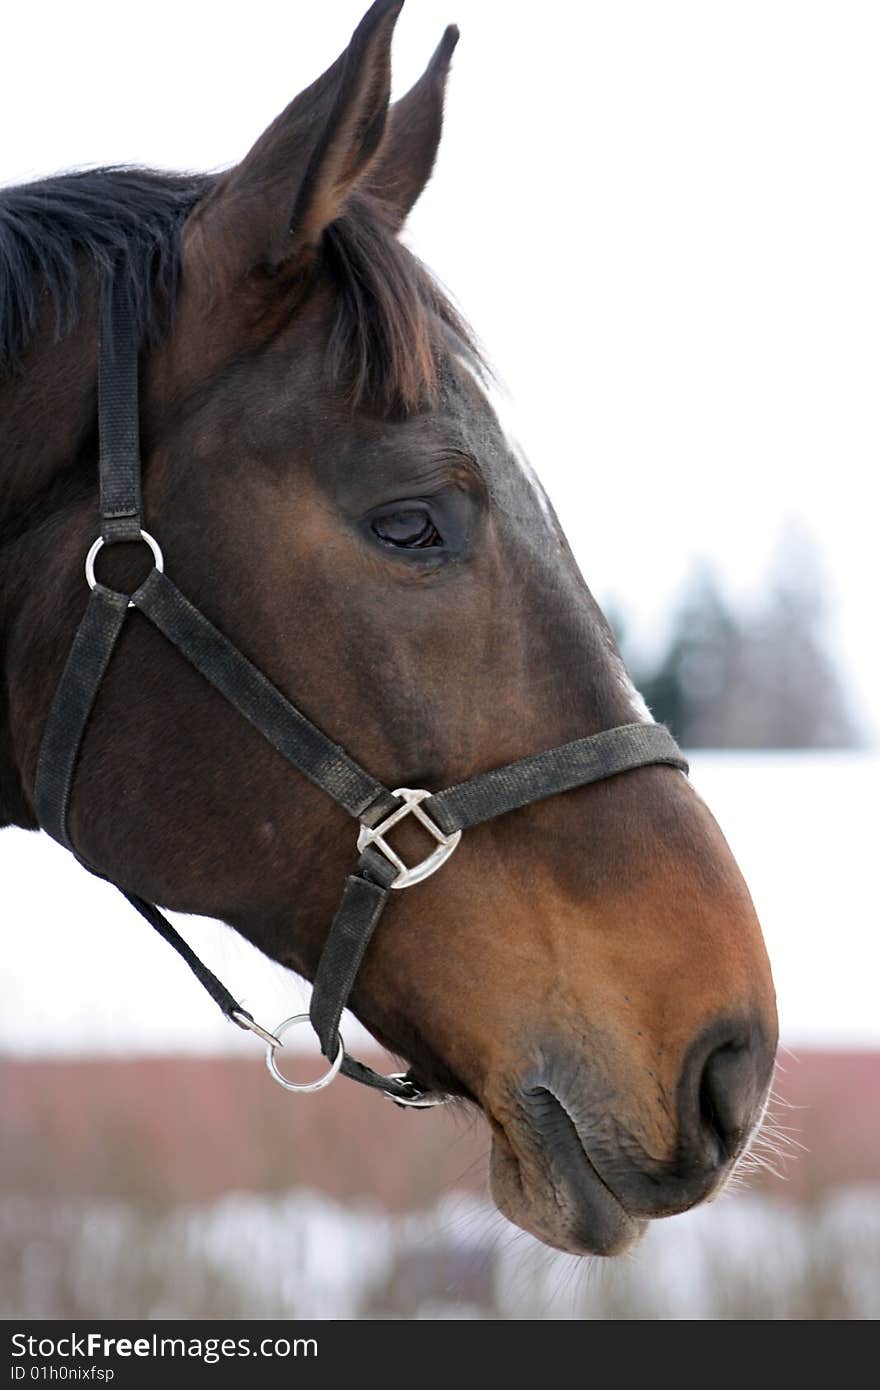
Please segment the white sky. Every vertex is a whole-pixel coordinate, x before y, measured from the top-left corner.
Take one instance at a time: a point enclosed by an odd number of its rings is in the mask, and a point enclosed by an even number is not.
[[[877,464],[880,453],[880,182],[878,178],[880,8],[874,3],[767,0],[592,3],[409,0],[399,25],[395,54],[397,93],[415,80],[449,20],[461,24],[439,170],[411,222],[408,240],[454,292],[516,402],[517,430],[560,513],[588,580],[600,598],[615,597],[649,643],[695,554],[710,555],[740,594],[754,591],[780,525],[797,517],[822,545],[839,651],[859,695],[862,717],[879,734],[880,649],[877,642]],[[211,169],[236,160],[288,100],[338,54],[365,7],[365,1],[115,4],[7,5],[3,17],[0,182],[15,182],[65,168],[116,161]],[[799,949],[796,918],[811,898],[824,906],[811,929],[820,960],[823,933],[855,932],[850,972],[857,985],[873,927],[861,917],[875,890],[867,880],[836,907],[834,893],[870,855],[867,782],[854,804],[835,802],[836,864],[804,898],[799,841],[774,882],[779,939]],[[843,978],[836,1013],[823,1024],[821,981],[810,966],[791,1015],[791,1039],[880,1037],[866,991],[849,1017]],[[16,916],[41,910],[26,895],[7,897],[30,842],[10,833],[0,839],[5,904]],[[805,782],[797,826],[829,826],[828,805]],[[119,991],[121,977],[113,970],[96,981],[96,995]],[[35,989],[35,974],[25,971],[14,991]],[[50,876],[68,885],[60,857]]]

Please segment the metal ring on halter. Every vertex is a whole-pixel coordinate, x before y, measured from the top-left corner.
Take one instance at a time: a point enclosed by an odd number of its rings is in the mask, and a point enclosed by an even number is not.
[[[339,1047],[337,1056],[323,1076],[311,1083],[295,1083],[288,1080],[279,1072],[275,1059],[275,1052],[282,1041],[284,1034],[294,1027],[311,1021],[308,1013],[301,1013],[284,1020],[275,1030],[274,1036],[277,1042],[267,1044],[266,1064],[270,1074],[277,1083],[287,1090],[297,1093],[311,1093],[319,1091],[331,1083],[339,1071],[345,1054],[344,1044],[341,1033],[339,1037]]]
[[[95,564],[97,556],[106,543],[103,537],[99,536],[92,545],[87,554],[85,562],[85,576],[89,588],[94,589],[97,583],[95,572]],[[153,557],[155,569],[161,574],[164,570],[164,559],[162,551],[158,543],[152,535],[141,529],[140,538],[151,550]],[[129,601],[128,608],[134,608],[133,602]]]
[[[420,1092],[413,1082],[408,1078],[406,1072],[388,1075],[387,1080],[408,1084],[417,1092],[413,1099],[402,1098],[390,1092],[381,1092],[384,1096],[400,1106],[414,1108],[431,1108],[452,1102],[453,1096],[442,1093]]]

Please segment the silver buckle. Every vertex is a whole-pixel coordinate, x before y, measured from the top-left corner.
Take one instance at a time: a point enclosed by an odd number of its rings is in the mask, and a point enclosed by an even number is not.
[[[417,1085],[410,1080],[406,1073],[397,1073],[388,1075],[387,1079],[394,1082],[407,1084],[410,1088],[412,1095],[408,1098],[401,1097],[389,1091],[382,1091],[382,1095],[391,1100],[398,1106],[414,1108],[432,1108],[450,1103],[454,1097],[445,1093],[420,1090]]]
[[[428,878],[450,857],[461,839],[461,830],[456,831],[449,835],[444,834],[420,804],[432,794],[426,789],[397,788],[392,794],[405,802],[376,827],[362,826],[358,835],[357,845],[359,853],[374,844],[399,873],[389,886],[395,889],[403,889]],[[384,836],[391,828],[411,813],[437,841],[437,848],[418,864],[409,868],[385,840]]]

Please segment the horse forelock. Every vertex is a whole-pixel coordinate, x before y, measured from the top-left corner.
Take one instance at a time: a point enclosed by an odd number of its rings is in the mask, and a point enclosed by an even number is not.
[[[0,191],[0,379],[15,374],[44,322],[43,305],[49,297],[55,341],[69,337],[79,321],[84,295],[113,275],[123,287],[143,346],[158,344],[172,326],[180,281],[182,227],[195,207],[216,185],[216,175],[162,173],[142,168],[110,167],[62,175]],[[326,228],[318,254],[318,271],[335,289],[335,311],[325,358],[331,384],[344,391],[353,406],[364,404],[387,417],[406,417],[436,400],[442,325],[448,328],[476,355],[471,332],[424,265],[400,242],[380,203],[368,194],[354,192],[340,216]]]

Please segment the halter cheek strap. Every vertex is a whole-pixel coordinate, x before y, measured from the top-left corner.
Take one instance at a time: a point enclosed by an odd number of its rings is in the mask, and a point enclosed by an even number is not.
[[[179,953],[227,1018],[265,1040],[270,1071],[287,1089],[309,1091],[328,1083],[338,1071],[389,1096],[400,1104],[424,1108],[448,1099],[419,1085],[412,1076],[384,1076],[346,1054],[338,1026],[362,962],[392,891],[412,887],[437,871],[454,852],[465,829],[539,800],[652,763],[688,771],[686,762],[668,730],[657,724],[628,724],[509,763],[433,795],[423,789],[387,789],[319,729],[194,606],[165,574],[159,544],[143,530],[138,424],[138,353],[132,317],[115,284],[106,293],[99,353],[100,536],[88,555],[87,572],[91,593],[51,704],[38,760],[35,800],[39,824],[95,874],[106,876],[76,853],[67,822],[79,753],[94,703],[130,609],[137,608],[214,688],[246,718],[281,755],[359,823],[357,862],[349,875],[318,964],[308,1017],[332,1066],[322,1081],[303,1087],[283,1080],[275,1064],[275,1050],[283,1044],[282,1033],[306,1016],[288,1019],[272,1034],[260,1026],[201,961],[157,907],[118,884],[125,897]],[[94,559],[101,545],[143,539],[152,549],[155,567],[132,596],[117,593],[94,581]],[[396,824],[410,815],[417,819],[435,841],[435,847],[419,865],[405,865],[387,839]]]

